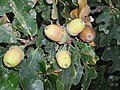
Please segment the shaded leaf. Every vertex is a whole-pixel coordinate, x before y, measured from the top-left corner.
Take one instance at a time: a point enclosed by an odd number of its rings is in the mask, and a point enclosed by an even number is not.
[[[39,5],[36,5],[35,9],[37,12],[46,11],[48,8],[47,9],[48,5],[47,3],[46,5],[46,0],[38,0]]]
[[[57,80],[56,83],[57,90],[64,90],[64,85],[61,81]]]
[[[79,48],[81,48],[81,52],[80,50],[81,54],[81,58],[86,64],[87,62],[93,64],[94,65],[95,64],[93,60],[94,60],[95,56],[95,53],[93,49],[90,45],[89,45],[85,43],[82,42],[78,43]]]
[[[45,60],[46,59],[44,59],[40,61],[40,70],[42,73],[46,73],[47,67]]]
[[[55,56],[55,52],[56,54],[55,49],[55,43],[49,43],[49,44],[45,46],[46,57],[48,61],[54,60],[53,59]]]
[[[96,78],[97,74],[94,67],[89,67],[88,65],[84,65],[85,67],[85,72],[83,78],[82,87],[83,85],[83,90],[87,90],[91,82],[91,80]]]
[[[75,69],[74,65],[71,65],[71,67],[67,69],[62,71],[59,75],[58,78],[59,82],[63,83],[64,85],[64,90],[70,90],[71,86],[73,82],[73,80],[75,76]],[[59,87],[58,85],[57,89]],[[63,86],[63,85],[62,84],[62,86]]]
[[[104,31],[105,34],[108,34],[109,32],[108,26],[110,26],[110,22],[111,20],[110,19],[111,17],[109,8],[105,8],[102,14],[99,15],[96,20],[96,23],[101,23],[99,26],[99,31]]]
[[[37,80],[32,84],[33,90],[44,90],[43,82],[41,80]]]
[[[26,77],[25,76],[22,80],[21,78],[21,84],[20,82],[22,89],[26,90],[30,89],[28,90],[33,90],[32,85],[32,83],[30,79]]]
[[[80,81],[82,77],[83,72],[83,68],[81,64],[81,60],[80,62],[81,57],[79,49],[78,49],[74,47],[70,46],[70,50],[72,53],[71,58],[73,63],[75,67],[75,73],[76,73],[74,78],[73,81],[73,85],[77,85]]]
[[[6,50],[6,48],[0,46],[0,58],[5,54]]]
[[[66,20],[66,22],[69,22],[71,19],[70,15],[70,11],[69,7],[65,6],[62,12],[61,11],[62,18],[63,16]]]
[[[119,25],[115,25],[114,30],[114,36],[113,34],[114,37],[117,41],[117,45],[120,45],[120,26]]]
[[[114,46],[112,47],[106,47],[103,53],[101,58],[105,61],[107,61],[112,60],[113,64],[112,65],[109,69],[109,72],[113,72],[117,70],[120,70],[120,46]]]
[[[110,32],[106,33],[104,32],[104,33],[100,33],[100,35],[97,36],[100,37],[99,44],[100,47],[103,47],[109,44],[112,39],[116,39],[117,40],[117,44],[119,45],[120,44],[119,42],[120,42],[120,40],[119,40],[120,38],[119,38],[120,30],[119,30],[119,22],[118,22],[118,18],[117,17],[118,16],[118,13],[115,11],[115,13],[110,14],[110,11],[108,10],[103,13],[103,16],[100,15],[100,16],[98,16],[99,19],[98,20],[96,20],[97,23],[101,22],[101,23],[105,21],[108,21],[108,22],[106,22],[102,25],[106,27],[103,27],[103,28],[105,31],[108,30]],[[106,13],[107,12],[109,15],[106,14],[106,15],[104,13]],[[107,17],[105,19],[103,17],[105,17],[107,15]],[[100,27],[99,27],[99,30],[100,30]],[[111,23],[111,22],[113,22]],[[110,16],[109,16],[110,15]],[[106,20],[107,19],[107,20]],[[102,29],[101,29],[102,30]]]
[[[28,59],[24,59],[21,64],[18,68],[19,69],[21,78],[23,78],[27,77],[29,81],[29,78],[31,82],[32,81],[39,75],[40,65],[40,63],[43,59],[43,52],[41,48],[38,48],[34,50],[32,47],[31,49],[29,49],[28,53],[27,51],[28,54],[27,55]]]
[[[19,73],[13,73],[11,72],[7,74],[3,74],[5,75],[1,77],[3,78],[0,79],[0,89],[3,90],[18,90],[16,88],[18,87],[20,78],[18,74]]]
[[[44,30],[45,26],[41,26],[37,32],[37,35],[39,35],[35,37],[36,45],[38,46],[45,45],[49,44],[49,40],[45,38],[44,34]]]
[[[78,0],[72,0],[72,3],[77,6],[78,6]]]
[[[42,18],[47,21],[51,20],[50,19],[51,14],[50,13],[51,9],[50,11],[50,7],[48,7],[47,10],[43,11],[41,14]]]
[[[50,90],[53,89],[51,90],[56,90],[56,81],[58,77],[58,75],[54,74],[50,74],[48,77],[48,78],[50,82],[50,89],[49,90]]]

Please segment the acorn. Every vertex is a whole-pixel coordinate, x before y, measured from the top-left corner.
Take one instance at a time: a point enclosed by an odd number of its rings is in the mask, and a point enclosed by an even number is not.
[[[21,61],[24,57],[24,53],[22,49],[20,47],[16,46],[13,46],[9,48],[9,49],[5,54],[3,60],[4,65],[7,67],[11,68],[17,66]]]
[[[85,42],[91,42],[95,39],[96,35],[95,31],[94,30],[91,26],[87,25],[86,25],[83,31],[79,34],[79,38],[83,40]]]
[[[68,34],[72,36],[76,36],[84,29],[85,25],[85,23],[82,19],[78,18],[79,19],[75,19],[71,21],[71,22],[67,24],[67,30]]]
[[[70,52],[65,50],[61,50],[56,53],[56,58],[58,65],[62,68],[69,68],[71,64],[71,61]]]
[[[68,37],[69,37],[67,33],[63,28],[58,25],[54,24],[50,24],[52,25],[48,25],[45,29],[44,31],[46,36],[51,40],[57,42],[61,44],[65,43],[68,39]]]
[[[66,30],[64,36],[61,40],[62,41],[57,42],[60,44],[63,44],[67,42],[70,38],[71,37],[67,34]]]

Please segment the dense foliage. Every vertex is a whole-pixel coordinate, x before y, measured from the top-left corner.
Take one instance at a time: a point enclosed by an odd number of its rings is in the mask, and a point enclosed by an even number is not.
[[[78,90],[82,89],[85,90],[110,90],[114,89],[119,90],[120,78],[120,20],[120,0],[0,0],[0,90]],[[70,26],[71,21],[77,18],[83,20],[85,24],[90,26],[96,32],[92,35],[95,35],[95,41],[93,37],[92,41],[84,41],[87,39],[82,39],[79,33],[74,32],[74,34],[71,34],[72,29],[68,32],[68,23]],[[24,52],[24,58],[17,66],[13,67],[7,67],[3,60],[6,52],[13,46],[19,46]],[[63,31],[61,28],[65,31],[58,34],[64,35],[65,40],[60,41],[58,36],[56,41],[56,36],[51,38],[45,34],[46,27],[51,24],[55,24],[59,26],[59,31]],[[62,50],[65,50],[65,54],[58,58],[55,54]],[[76,28],[75,25],[81,29],[77,23],[73,23],[73,27],[69,27],[69,28]],[[61,58],[65,64],[61,63]],[[67,63],[63,60],[69,60]],[[19,55],[16,53],[17,57]],[[47,33],[51,35],[51,33]],[[16,58],[16,56],[12,56]]]

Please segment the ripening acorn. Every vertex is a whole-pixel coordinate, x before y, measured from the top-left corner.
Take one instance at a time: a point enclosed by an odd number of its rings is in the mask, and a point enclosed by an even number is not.
[[[48,25],[45,29],[44,31],[46,36],[51,40],[57,42],[59,42],[61,44],[65,43],[67,41],[68,37],[67,33],[66,32],[63,28],[58,25],[54,24],[50,24],[52,25]]]
[[[65,50],[60,50],[62,51],[58,51],[56,54],[56,58],[58,65],[62,68],[69,68],[70,64],[71,66],[71,61],[70,52]]]
[[[68,34],[72,36],[76,36],[84,29],[85,25],[85,23],[82,19],[78,18],[79,19],[75,19],[71,21],[71,22],[67,24],[67,30]]]
[[[7,67],[11,68],[17,66],[21,61],[24,57],[24,53],[20,47],[16,46],[13,46],[9,48],[9,49],[5,54],[3,60],[4,65]]]
[[[96,35],[95,31],[94,30],[91,26],[87,25],[86,25],[84,29],[79,35],[80,38],[85,42],[91,42],[95,39]]]

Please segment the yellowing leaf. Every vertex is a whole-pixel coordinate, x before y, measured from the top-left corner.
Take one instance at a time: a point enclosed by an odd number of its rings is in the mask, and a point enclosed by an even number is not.
[[[52,19],[57,19],[58,17],[57,8],[53,8],[51,14],[52,12],[52,17],[51,15]]]
[[[79,7],[79,11],[80,13],[85,6],[86,6],[87,2],[87,0],[78,0]]]
[[[74,9],[70,12],[70,16],[73,18],[80,16],[79,15],[79,11],[77,7],[76,9]]]

